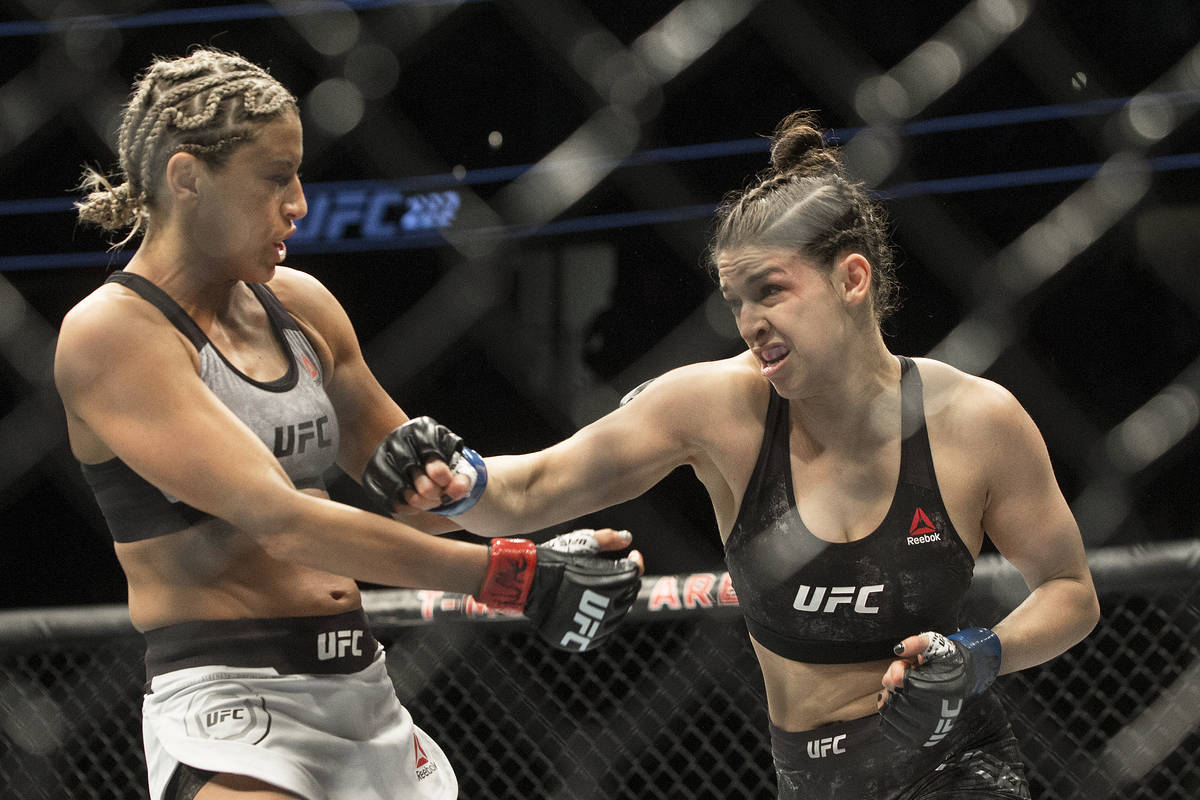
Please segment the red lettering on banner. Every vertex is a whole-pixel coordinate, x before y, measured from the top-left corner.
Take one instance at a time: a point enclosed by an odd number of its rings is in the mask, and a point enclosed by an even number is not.
[[[655,583],[648,602],[648,611],[658,611],[665,607],[677,610],[681,609],[678,585],[675,576],[663,576]]]
[[[724,572],[721,576],[719,583],[718,592],[717,596],[719,605],[738,605],[739,601],[730,576],[728,572]]]
[[[463,611],[466,616],[483,616],[488,614],[488,609],[487,605],[480,602],[470,595],[463,596]]]
[[[435,609],[437,602],[445,592],[430,590],[419,590],[418,595],[420,599],[420,611],[422,619],[429,620],[433,618]]]
[[[688,576],[685,581],[683,603],[689,609],[700,607],[711,607],[713,603],[710,593],[715,582],[715,576],[707,573],[696,573]]]

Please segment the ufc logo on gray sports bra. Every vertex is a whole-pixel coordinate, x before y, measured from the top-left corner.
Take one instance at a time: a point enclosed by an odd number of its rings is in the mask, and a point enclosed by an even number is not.
[[[854,612],[861,614],[879,614],[879,608],[870,604],[870,595],[880,592],[884,589],[884,584],[858,587],[850,586],[831,587],[800,585],[793,603],[794,609],[804,612],[812,612],[833,613],[839,605],[852,603]]]
[[[309,443],[315,440],[317,446],[322,448],[331,446],[333,441],[325,435],[325,427],[329,421],[328,416],[323,416],[315,420],[309,420],[296,425],[276,426],[275,431],[273,452],[276,457],[289,456],[293,454],[303,454]]]

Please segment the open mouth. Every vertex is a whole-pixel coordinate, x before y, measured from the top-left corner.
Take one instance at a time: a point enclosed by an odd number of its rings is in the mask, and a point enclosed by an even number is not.
[[[763,349],[759,355],[762,366],[762,374],[768,375],[776,371],[789,354],[789,350],[785,347],[781,346],[772,346]]]

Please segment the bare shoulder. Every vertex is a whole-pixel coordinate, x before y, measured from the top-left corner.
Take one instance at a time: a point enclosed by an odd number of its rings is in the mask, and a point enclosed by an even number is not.
[[[976,424],[985,423],[1003,423],[1014,415],[1020,415],[1024,413],[1019,403],[1009,390],[994,381],[964,372],[946,363],[926,358],[916,358],[924,389],[926,413],[944,418],[948,422]]]
[[[770,388],[747,353],[725,359],[688,364],[671,370],[647,383],[630,404],[645,407],[653,406],[677,414],[697,413],[710,421],[717,415],[730,415],[749,410],[765,399]]]
[[[275,275],[268,285],[292,315],[319,318],[323,315],[341,311],[341,306],[331,292],[315,276],[297,269],[280,266],[276,268]]]
[[[323,283],[311,274],[298,270],[281,266],[276,268],[275,276],[268,285],[284,307],[296,320],[326,363],[340,364],[358,353],[357,338],[349,318],[341,304]]]
[[[924,387],[926,415],[932,437],[961,446],[983,458],[986,453],[1000,458],[1012,453],[1014,448],[1025,449],[1032,447],[1040,451],[1044,449],[1040,433],[1029,415],[1010,391],[996,382],[966,373],[952,366],[932,359],[916,359]]]
[[[670,370],[652,381],[622,410],[632,413],[647,424],[671,431],[681,440],[691,442],[693,451],[711,451],[726,447],[746,434],[745,426],[761,425],[771,388],[748,353],[725,359],[693,363]]]
[[[64,317],[56,343],[54,373],[56,384],[68,402],[73,391],[122,372],[122,367],[144,361],[159,362],[164,358],[194,361],[185,340],[156,307],[135,293],[116,284],[104,284],[75,305]]]

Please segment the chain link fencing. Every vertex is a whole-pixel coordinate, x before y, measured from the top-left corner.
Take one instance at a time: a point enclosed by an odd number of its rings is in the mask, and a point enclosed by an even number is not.
[[[445,749],[460,779],[461,797],[476,800],[566,798],[728,800],[774,797],[774,781],[761,676],[725,572],[646,577],[630,622],[601,651],[581,657],[549,649],[520,620],[492,616],[456,594],[373,589],[365,597],[375,633],[389,650],[389,668],[399,696],[421,726]],[[1200,791],[1200,540],[1175,544],[1107,549],[1090,554],[1104,613],[1100,625],[1087,639],[1048,664],[998,679],[998,690],[1011,715],[1036,797],[1042,800],[1195,800]],[[140,726],[142,647],[122,607],[10,612],[0,616],[0,795],[8,800],[132,800],[146,797]],[[966,622],[992,624],[1025,595],[1019,574],[987,555],[978,563]]]

